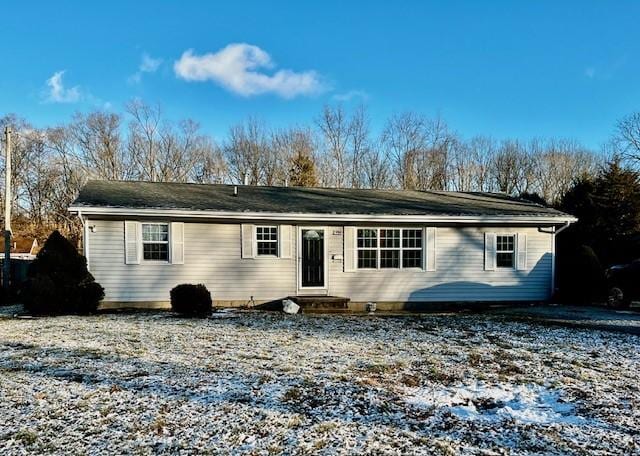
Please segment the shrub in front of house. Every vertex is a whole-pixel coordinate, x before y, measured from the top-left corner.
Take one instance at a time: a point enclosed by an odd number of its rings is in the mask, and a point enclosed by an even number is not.
[[[177,313],[186,316],[202,317],[211,314],[212,310],[212,301],[211,294],[204,284],[182,284],[173,288],[170,292],[172,310]]]
[[[99,303],[104,296],[104,288],[96,282],[87,268],[86,258],[78,253],[77,249],[64,237],[55,230],[49,237],[33,262],[29,267],[27,278],[20,291],[19,298],[30,313],[40,315],[81,314],[95,313]]]

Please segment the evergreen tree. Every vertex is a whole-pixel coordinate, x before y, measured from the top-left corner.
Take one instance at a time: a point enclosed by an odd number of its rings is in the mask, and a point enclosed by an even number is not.
[[[78,253],[75,247],[64,237],[58,231],[54,231],[49,237],[28,270],[28,278],[21,291],[20,297],[26,308],[34,314],[83,314],[96,312],[100,300],[104,297],[104,290],[94,279],[87,268],[86,258]]]
[[[314,187],[318,185],[315,164],[311,157],[302,153],[297,153],[292,159],[289,174],[289,182],[291,186],[310,187]]]
[[[621,166],[619,160],[614,160],[594,179],[585,178],[578,181],[563,197],[558,208],[573,215],[579,219],[561,239],[576,246],[584,244],[592,247],[600,259],[605,264],[631,261],[640,251],[634,240],[640,233],[640,179],[637,172]]]
[[[544,206],[549,206],[549,205],[546,200],[537,193],[535,192],[532,193],[528,192],[522,192],[519,196],[520,199],[537,204]]]

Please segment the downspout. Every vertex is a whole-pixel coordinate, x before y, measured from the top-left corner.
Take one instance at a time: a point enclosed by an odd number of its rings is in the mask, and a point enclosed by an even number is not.
[[[566,221],[563,225],[558,228],[554,227],[554,231],[552,233],[552,260],[551,283],[551,298],[555,292],[556,262],[556,235],[563,231],[569,227],[571,223],[570,221]]]
[[[83,229],[83,243],[82,241],[83,249],[83,255],[85,256],[87,263],[87,271],[90,268],[89,263],[89,243],[88,228],[88,224],[82,215],[81,210],[78,210],[78,216],[81,222]]]

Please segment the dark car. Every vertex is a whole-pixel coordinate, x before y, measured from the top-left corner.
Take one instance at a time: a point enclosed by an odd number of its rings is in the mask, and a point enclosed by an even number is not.
[[[614,265],[607,269],[606,273],[608,288],[608,298],[609,304],[618,307],[629,307],[632,301],[640,300],[640,258],[628,264]]]

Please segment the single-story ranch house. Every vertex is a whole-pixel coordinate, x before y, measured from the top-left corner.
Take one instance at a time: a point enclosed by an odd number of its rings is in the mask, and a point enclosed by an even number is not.
[[[89,181],[69,210],[81,218],[84,228],[84,251],[91,272],[105,288],[104,307],[168,306],[170,289],[180,283],[203,283],[209,288],[217,305],[237,306],[258,304],[287,297],[334,296],[349,299],[351,308],[360,309],[369,301],[376,301],[378,309],[416,308],[423,303],[513,301],[543,301],[549,299],[554,288],[555,235],[577,219],[562,212],[500,194],[478,193],[219,185],[113,181]]]

